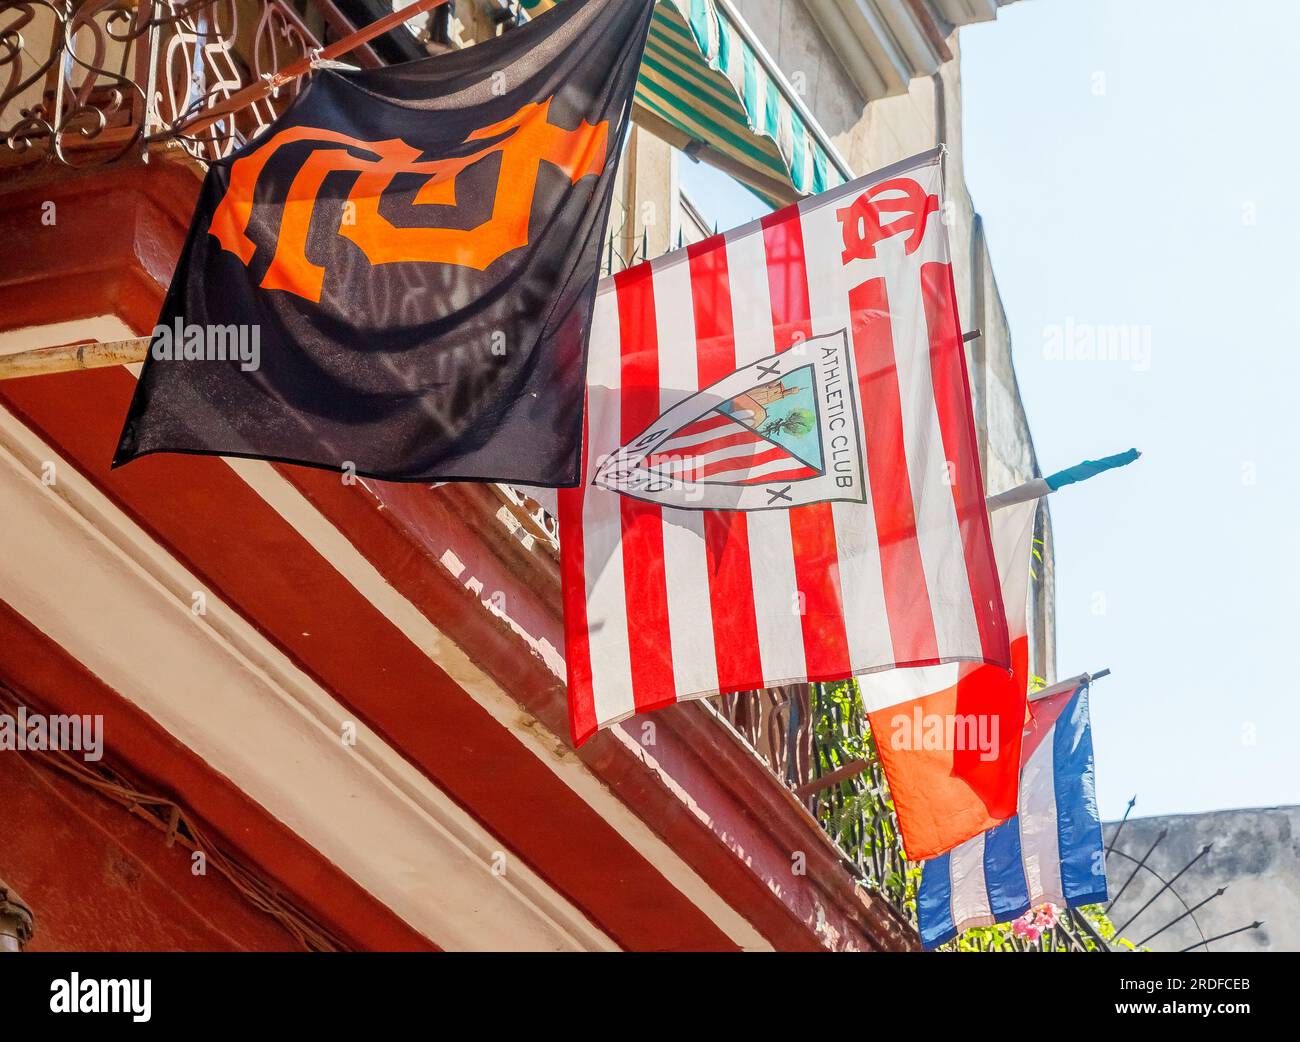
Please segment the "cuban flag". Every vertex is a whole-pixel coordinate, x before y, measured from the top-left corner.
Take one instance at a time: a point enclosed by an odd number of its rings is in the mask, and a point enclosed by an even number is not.
[[[1103,902],[1108,898],[1102,830],[1096,801],[1093,752],[1088,705],[1088,676],[1068,681],[1031,696],[1023,743],[1018,815],[924,864],[917,904],[922,944],[929,949],[941,945],[968,928],[1010,921],[1047,902],[1063,908]]]

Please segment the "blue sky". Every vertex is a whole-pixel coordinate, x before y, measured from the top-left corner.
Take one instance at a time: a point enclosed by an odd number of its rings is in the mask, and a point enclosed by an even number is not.
[[[1131,467],[1052,497],[1056,540],[1058,653],[1061,674],[1109,665],[1115,675],[1096,684],[1092,703],[1100,801],[1104,816],[1115,818],[1133,793],[1141,815],[1300,802],[1300,698],[1288,676],[1299,627],[1300,557],[1294,543],[1300,506],[1300,355],[1294,318],[1300,212],[1294,188],[1297,153],[1289,110],[1295,75],[1287,50],[1300,31],[1300,4],[1255,0],[1229,5],[1189,0],[1028,0],[1002,9],[996,23],[967,28],[961,35],[966,179],[984,223],[1013,338],[1017,371],[1042,465],[1049,469],[1136,445],[1145,457]],[[1136,328],[1149,343],[1149,363],[1059,358],[1065,334]]]
[[[1293,543],[1300,520],[1300,350],[1293,316],[1300,270],[1293,250],[1300,233],[1299,157],[1287,116],[1295,82],[1289,52],[1300,33],[1300,4],[1254,0],[1230,5],[1192,0],[1026,0],[1002,9],[996,22],[962,29],[965,175],[982,216],[1013,338],[1016,367],[1041,462],[1046,471],[1136,446],[1145,456],[1130,468],[1054,495],[1059,674],[1110,667],[1115,675],[1097,683],[1092,702],[1099,797],[1104,817],[1118,817],[1134,793],[1137,816],[1300,802],[1300,697],[1288,654],[1300,643],[1300,555]],[[726,228],[754,217],[762,208],[709,169],[682,161],[683,186]],[[1087,360],[1088,340],[1110,344],[1111,360]]]

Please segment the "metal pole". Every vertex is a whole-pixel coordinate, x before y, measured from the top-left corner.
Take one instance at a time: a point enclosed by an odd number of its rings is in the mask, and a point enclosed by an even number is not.
[[[1167,828],[1158,835],[1148,851],[1135,866],[1132,873],[1116,895],[1108,904],[1106,909],[1108,916],[1110,911],[1129,886],[1136,875],[1145,865],[1147,860],[1167,834]]]
[[[1226,886],[1221,888],[1184,912],[1156,931],[1137,943],[1138,948],[1143,946],[1160,934],[1196,911],[1206,904],[1220,896],[1226,891]]]
[[[1226,938],[1245,931],[1256,929],[1263,925],[1263,921],[1257,921],[1253,923],[1199,942],[1181,950],[1183,952],[1188,952],[1202,945],[1208,946],[1211,942]]]
[[[1122,926],[1117,929],[1117,933],[1121,933],[1156,900],[1159,896],[1172,887],[1175,882],[1211,849],[1213,844],[1207,844],[1173,877],[1162,885],[1160,889],[1133,915]]]
[[[1136,802],[1136,794],[1129,801],[1121,821],[1118,826],[1109,844],[1106,849],[1106,854],[1109,855],[1113,849],[1125,825]]]
[[[50,374],[77,370],[137,363],[146,359],[150,342],[149,336],[105,343],[71,344],[31,349],[0,357],[0,380]]]

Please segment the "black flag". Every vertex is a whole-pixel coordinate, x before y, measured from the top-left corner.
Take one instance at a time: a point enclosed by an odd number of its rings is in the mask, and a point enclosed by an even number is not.
[[[463,51],[361,72],[319,69],[286,113],[249,146],[211,165],[115,455],[114,466],[153,452],[178,452],[249,457],[312,465],[395,481],[480,480],[563,487],[578,481],[585,381],[585,348],[617,161],[653,8],[653,0],[569,0],[534,21]]]

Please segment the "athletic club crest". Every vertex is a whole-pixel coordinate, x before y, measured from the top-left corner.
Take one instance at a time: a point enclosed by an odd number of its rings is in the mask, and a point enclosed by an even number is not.
[[[678,403],[599,466],[592,483],[623,495],[681,509],[741,511],[788,508],[825,501],[867,502],[860,433],[856,373],[844,330],[802,341],[787,351],[755,361]]]

